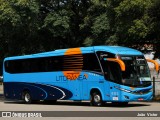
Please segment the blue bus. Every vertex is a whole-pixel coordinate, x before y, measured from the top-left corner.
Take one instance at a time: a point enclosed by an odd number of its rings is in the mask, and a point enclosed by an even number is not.
[[[85,47],[65,49],[55,50],[54,51],[22,56],[8,57],[4,59],[3,68],[3,73],[4,95],[6,99],[12,99],[23,100],[27,103],[40,100],[56,102],[58,100],[76,100],[74,101],[90,100],[90,104],[96,106],[101,106],[105,102],[110,102],[117,103],[126,104],[131,101],[151,100],[153,92],[152,91],[152,87],[150,73],[147,62],[142,53],[134,49],[118,46],[94,46],[90,47]]]

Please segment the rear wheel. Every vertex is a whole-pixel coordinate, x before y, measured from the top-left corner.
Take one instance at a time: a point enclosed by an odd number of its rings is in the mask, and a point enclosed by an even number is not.
[[[23,94],[23,96],[22,96],[25,103],[29,104],[33,102],[32,101],[31,95],[29,91],[24,91]]]
[[[90,104],[93,106],[102,106],[103,104],[102,98],[100,93],[98,92],[93,92],[92,94],[91,92],[90,100]]]

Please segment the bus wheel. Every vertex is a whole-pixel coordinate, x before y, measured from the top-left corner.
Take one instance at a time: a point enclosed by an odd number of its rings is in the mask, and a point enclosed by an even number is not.
[[[25,103],[30,104],[32,101],[31,96],[29,91],[24,91],[23,94],[23,99]]]
[[[93,92],[92,94],[91,92],[90,103],[92,106],[102,106],[103,103],[101,95],[99,92]]]

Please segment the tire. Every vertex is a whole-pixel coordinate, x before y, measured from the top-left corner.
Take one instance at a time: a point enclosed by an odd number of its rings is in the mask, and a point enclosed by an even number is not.
[[[28,104],[32,103],[32,99],[31,95],[29,91],[25,91],[24,90],[23,95],[22,97],[25,103]]]
[[[104,102],[102,100],[101,94],[98,92],[93,92],[92,94],[91,92],[90,101],[90,105],[93,106],[102,106]]]

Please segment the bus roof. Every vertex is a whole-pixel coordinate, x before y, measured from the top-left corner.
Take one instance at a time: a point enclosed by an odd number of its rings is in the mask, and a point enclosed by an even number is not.
[[[109,52],[114,54],[125,55],[144,55],[139,51],[131,48],[119,46],[93,46],[91,47],[80,47],[82,53],[92,53],[96,51],[104,51]],[[31,58],[50,56],[57,56],[64,55],[64,54],[68,49],[72,49],[73,48],[70,48],[66,49],[60,49],[48,52],[44,52],[35,54],[27,55],[18,56],[8,57],[4,59],[6,60],[11,60],[18,59]]]
[[[143,55],[141,52],[135,49],[130,48],[126,47],[118,46],[94,46],[94,49],[97,51],[106,51],[114,54],[125,55]]]

